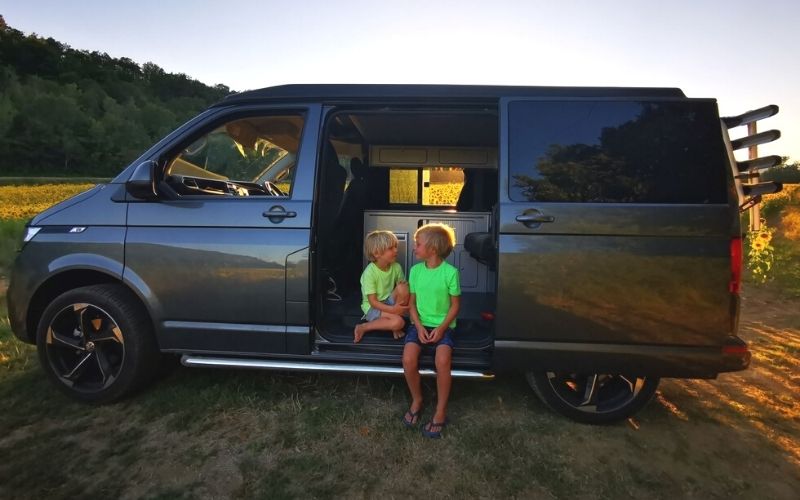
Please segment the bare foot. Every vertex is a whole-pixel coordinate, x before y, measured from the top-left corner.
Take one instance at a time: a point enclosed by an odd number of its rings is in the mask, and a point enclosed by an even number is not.
[[[354,343],[358,343],[363,337],[366,332],[365,331],[363,323],[355,326],[354,333]]]
[[[393,338],[396,340],[400,339],[404,337],[404,332],[401,330],[394,330],[393,332],[392,330]]]

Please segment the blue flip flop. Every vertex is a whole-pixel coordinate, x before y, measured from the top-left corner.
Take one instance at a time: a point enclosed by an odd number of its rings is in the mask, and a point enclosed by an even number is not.
[[[449,422],[449,418],[445,418],[443,422],[438,423],[431,420],[424,426],[421,429],[422,434],[426,437],[434,439],[438,439],[442,437],[442,432],[445,428]],[[430,429],[434,427],[438,427],[440,429],[437,431],[431,431]]]
[[[409,410],[407,410],[402,419],[402,422],[405,427],[409,429],[413,429],[417,425],[422,409],[420,408],[417,412],[413,412]]]

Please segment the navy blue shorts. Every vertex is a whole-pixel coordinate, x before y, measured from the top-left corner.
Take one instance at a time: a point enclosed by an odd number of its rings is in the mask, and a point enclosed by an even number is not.
[[[447,328],[441,339],[435,344],[424,344],[420,341],[418,332],[414,324],[410,324],[407,330],[404,343],[415,343],[423,347],[428,346],[437,347],[441,345],[446,345],[452,348],[455,348],[454,335],[454,328]],[[429,331],[435,328],[426,326],[424,327]]]

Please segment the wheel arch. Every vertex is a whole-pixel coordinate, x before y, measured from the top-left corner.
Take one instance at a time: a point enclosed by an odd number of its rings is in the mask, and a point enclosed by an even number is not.
[[[36,343],[36,333],[40,319],[46,307],[58,296],[68,291],[86,286],[105,284],[117,284],[129,290],[147,313],[151,323],[153,323],[153,317],[149,308],[137,291],[118,277],[109,273],[92,269],[71,269],[54,274],[41,283],[32,296],[29,305],[26,318],[26,334],[31,343]]]

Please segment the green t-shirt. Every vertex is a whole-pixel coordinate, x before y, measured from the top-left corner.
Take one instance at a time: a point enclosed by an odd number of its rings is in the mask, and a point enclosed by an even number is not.
[[[368,299],[368,295],[375,294],[378,301],[383,301],[388,298],[398,282],[405,280],[404,274],[401,265],[396,262],[392,263],[387,271],[382,271],[374,262],[370,262],[362,273],[360,280],[362,295],[362,301],[361,308],[365,315],[369,311],[370,305]]]
[[[435,268],[429,270],[424,262],[418,263],[411,268],[409,275],[409,281],[410,293],[416,294],[416,306],[422,325],[428,327],[438,327],[445,318],[450,307],[450,296],[461,296],[459,273],[455,267],[445,261]],[[449,326],[453,329],[456,325],[455,318]]]

